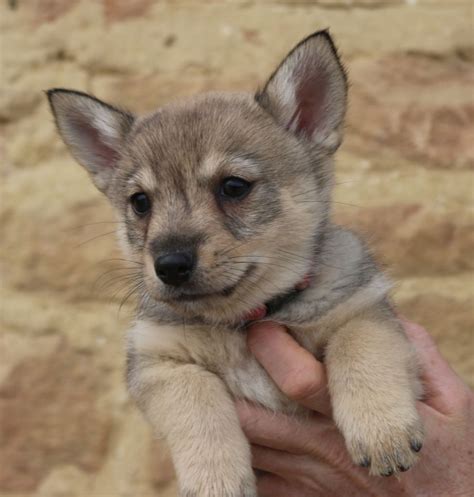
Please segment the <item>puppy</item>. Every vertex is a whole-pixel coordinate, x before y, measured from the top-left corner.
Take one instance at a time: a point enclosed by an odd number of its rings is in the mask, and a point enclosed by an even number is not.
[[[249,445],[239,425],[233,399],[243,398],[272,410],[304,414],[305,410],[295,402],[302,392],[293,392],[292,400],[282,394],[246,348],[246,327],[253,321],[267,319],[283,323],[298,342],[326,364],[333,415],[355,464],[369,466],[372,475],[390,475],[412,467],[422,444],[423,431],[415,404],[421,390],[414,353],[394,316],[388,296],[391,285],[357,236],[331,221],[331,193],[333,181],[333,155],[341,142],[347,95],[347,79],[329,32],[320,31],[303,40],[289,53],[258,94],[207,93],[165,106],[141,118],[78,91],[52,88],[47,94],[60,135],[78,162],[86,168],[98,189],[106,195],[118,214],[120,239],[127,255],[141,270],[140,296],[136,319],[128,335],[128,383],[130,392],[155,430],[163,434],[170,446],[182,497],[256,497]]]

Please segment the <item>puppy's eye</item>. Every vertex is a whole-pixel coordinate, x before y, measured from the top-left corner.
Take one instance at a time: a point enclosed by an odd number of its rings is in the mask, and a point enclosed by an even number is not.
[[[249,193],[251,187],[251,183],[241,178],[235,177],[228,177],[223,180],[220,186],[220,195],[225,198],[241,200]]]
[[[146,214],[151,208],[151,202],[146,194],[142,192],[134,193],[130,198],[131,205],[134,211],[138,216],[142,216]]]

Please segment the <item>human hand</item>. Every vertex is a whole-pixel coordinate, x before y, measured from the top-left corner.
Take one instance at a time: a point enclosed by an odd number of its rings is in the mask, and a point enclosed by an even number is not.
[[[417,404],[425,426],[426,436],[420,460],[415,467],[397,477],[385,478],[369,476],[368,471],[353,464],[345,448],[344,441],[331,418],[331,411],[324,365],[316,360],[313,355],[297,344],[282,326],[268,322],[252,325],[248,335],[248,343],[252,352],[282,391],[289,397],[312,410],[314,414],[305,419],[291,417],[242,402],[237,405],[242,426],[252,445],[253,465],[258,471],[259,497],[376,497],[467,497],[474,494],[474,395],[441,356],[432,339],[422,327],[408,322],[403,323],[407,336],[416,348],[422,367],[427,399]]]

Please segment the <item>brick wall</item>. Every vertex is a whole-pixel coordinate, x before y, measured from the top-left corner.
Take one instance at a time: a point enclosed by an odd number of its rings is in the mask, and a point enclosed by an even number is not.
[[[2,227],[0,381],[0,404],[4,445],[0,457],[0,495],[34,496],[175,496],[171,465],[162,442],[156,441],[126,394],[123,382],[123,334],[133,306],[127,303],[119,314],[118,305],[126,292],[120,281],[113,282],[116,252],[111,211],[56,136],[42,91],[53,86],[84,90],[137,111],[149,110],[172,98],[210,89],[256,89],[288,49],[310,32],[330,26],[348,68],[352,85],[346,140],[338,158],[337,217],[364,232],[398,281],[396,297],[403,313],[428,327],[455,368],[472,384],[473,217],[468,205],[472,202],[474,142],[472,3],[466,0],[377,0],[263,1],[39,0],[11,0],[0,3],[1,58],[0,129],[1,180],[0,217]]]

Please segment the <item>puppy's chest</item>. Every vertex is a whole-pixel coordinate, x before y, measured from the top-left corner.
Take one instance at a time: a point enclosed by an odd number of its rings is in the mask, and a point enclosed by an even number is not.
[[[279,390],[263,368],[248,349],[246,332],[227,329],[211,329],[204,327],[183,327],[172,325],[165,325],[150,321],[140,321],[129,331],[130,346],[140,356],[149,357],[154,356],[157,361],[167,361],[171,359],[179,363],[191,363],[199,365],[220,377],[227,386],[232,396],[236,398],[243,398],[263,405],[271,409],[281,411],[295,411],[295,406]]]
[[[175,339],[179,340],[179,347],[190,361],[194,362],[215,373],[224,381],[233,397],[246,399],[253,402],[258,403],[272,410],[294,412],[298,411],[298,406],[282,394],[265,370],[250,351],[247,345],[247,334],[246,330],[212,329],[197,328],[193,330],[189,329],[185,333],[175,334]],[[302,333],[293,333],[300,343],[314,354],[315,341],[310,339],[312,334],[307,330]],[[169,334],[169,330],[165,330],[165,334]]]
[[[242,398],[262,404],[269,408],[277,410],[284,410],[289,401],[282,395],[266,372],[250,352],[247,345],[246,331],[224,330],[207,330],[196,338],[200,343],[195,342],[189,351],[192,360],[218,375],[224,381],[232,395],[237,398]]]

